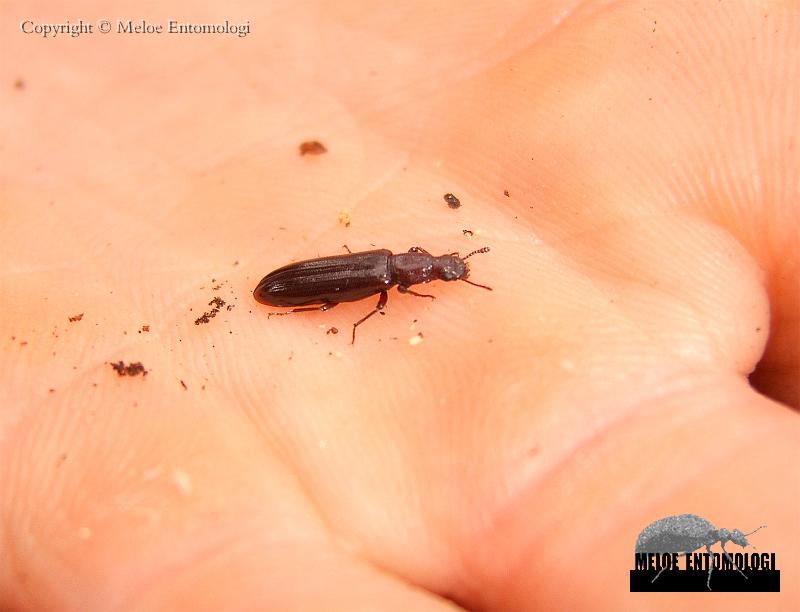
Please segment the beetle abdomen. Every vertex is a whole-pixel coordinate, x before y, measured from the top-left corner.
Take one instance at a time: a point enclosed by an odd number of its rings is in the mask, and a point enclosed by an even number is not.
[[[715,528],[710,522],[696,515],[686,514],[662,518],[646,526],[638,536],[635,547],[635,552],[652,553],[679,552],[691,552],[708,542],[712,542],[714,538]]]
[[[336,303],[359,300],[391,287],[392,283],[388,264],[391,251],[383,249],[357,253],[312,259],[287,265],[270,273],[260,281],[254,292],[254,297],[258,302],[275,306],[297,306],[315,304]]]

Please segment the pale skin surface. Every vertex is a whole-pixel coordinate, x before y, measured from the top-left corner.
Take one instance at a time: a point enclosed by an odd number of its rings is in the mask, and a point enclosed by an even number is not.
[[[798,609],[798,532],[798,375],[799,17],[795,3],[724,2],[643,4],[489,3],[451,9],[353,3],[229,8],[216,16],[175,4],[161,14],[121,5],[74,4],[68,17],[252,22],[249,37],[92,35],[48,40],[19,33],[16,23],[30,15],[20,2],[5,5],[2,86],[0,317],[0,608],[86,610],[383,608],[648,609]],[[339,252],[344,242],[354,249],[423,247],[435,253],[493,248],[470,260],[473,280],[493,286],[492,294],[460,282],[419,287],[436,301],[390,293],[387,314],[361,325],[355,347],[349,346],[350,325],[374,306],[374,299],[318,313],[272,318],[250,296],[261,275],[290,261]],[[783,579],[781,594],[629,594],[628,577],[636,534],[654,519],[688,511],[729,529],[769,525],[750,538],[759,551],[776,552]],[[107,363],[143,361],[147,378],[119,378]],[[215,294],[231,304],[206,325],[193,325]],[[327,155],[300,157],[297,145],[312,138],[326,143]],[[441,198],[455,192],[464,206],[450,211]],[[766,350],[756,377],[761,394],[747,380]],[[343,208],[353,217],[347,229],[336,220]]]

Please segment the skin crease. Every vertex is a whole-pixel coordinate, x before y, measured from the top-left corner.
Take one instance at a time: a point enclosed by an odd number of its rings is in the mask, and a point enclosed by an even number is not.
[[[249,37],[101,34],[49,39],[8,31],[1,70],[0,229],[0,390],[0,610],[330,609],[686,609],[798,609],[798,570],[798,257],[800,13],[793,2],[572,3],[558,1],[459,5],[331,3],[227,5],[218,15],[173,2],[167,9],[79,2],[66,17],[90,21],[113,16],[162,23],[177,15],[202,23],[251,21]],[[349,347],[350,325],[375,305],[372,299],[325,312],[270,318],[250,294],[262,275],[291,261],[340,252],[344,242],[354,250],[421,246],[436,254],[491,246],[491,252],[470,258],[472,280],[494,287],[491,293],[458,282],[426,285],[435,301],[390,293],[386,313],[360,326],[355,347]],[[627,582],[636,535],[651,521],[682,512],[699,514],[720,528],[763,529],[750,538],[760,552],[775,552],[782,575],[781,594],[630,594]],[[120,378],[107,363],[142,361],[147,378]],[[204,326],[193,324],[216,295],[230,305]],[[0,8],[8,28],[30,14],[23,2]],[[300,157],[298,145],[319,139],[329,152]],[[452,191],[463,205],[451,211],[441,197]],[[352,218],[348,228],[336,220],[345,208]]]

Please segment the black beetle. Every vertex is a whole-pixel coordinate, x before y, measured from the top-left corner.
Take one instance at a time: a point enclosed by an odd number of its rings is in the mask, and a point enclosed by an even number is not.
[[[709,555],[709,569],[707,581],[707,590],[712,590],[710,586],[711,574],[713,570],[713,556],[710,545],[719,542],[726,557],[741,575],[748,578],[735,564],[729,553],[725,549],[725,544],[729,541],[742,547],[749,545],[746,537],[767,526],[763,525],[746,534],[737,529],[730,531],[724,528],[718,530],[707,520],[694,514],[683,514],[663,518],[653,522],[643,529],[636,539],[635,552],[640,553],[690,553],[704,546]],[[667,567],[662,568],[651,582],[655,581]]]
[[[386,249],[374,250],[347,254],[316,258],[286,265],[265,276],[258,284],[254,292],[254,298],[262,304],[287,307],[321,304],[317,307],[296,308],[287,312],[272,312],[270,316],[317,310],[323,311],[331,309],[339,303],[357,301],[376,294],[380,294],[376,308],[353,325],[352,344],[355,339],[356,327],[384,308],[388,300],[387,291],[397,284],[399,292],[434,299],[434,296],[410,291],[409,286],[437,280],[451,281],[460,280],[488,290],[492,288],[468,281],[469,267],[465,260],[474,254],[489,252],[489,246],[471,252],[462,259],[457,252],[436,257],[420,247],[411,247],[407,253],[395,254]]]

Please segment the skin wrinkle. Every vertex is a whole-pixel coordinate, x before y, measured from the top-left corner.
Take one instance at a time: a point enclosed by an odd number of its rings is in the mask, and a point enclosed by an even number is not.
[[[685,393],[689,387],[697,387],[686,382],[698,380],[698,374],[687,371],[683,376],[675,377],[671,371],[668,383],[656,388],[656,392],[649,391],[646,398],[644,393],[634,398],[626,398],[625,406],[619,405],[614,415],[603,421],[592,421],[592,427],[583,428],[582,435],[571,438],[569,446],[564,446],[562,451],[550,464],[549,474],[545,472],[537,476],[535,480],[526,483],[522,486],[513,487],[517,490],[533,490],[542,487],[544,482],[555,477],[556,473],[565,466],[569,465],[581,448],[591,448],[597,442],[610,436],[614,429],[625,423],[644,406],[651,405],[669,397],[678,392]],[[709,378],[717,378],[713,371],[709,371]],[[503,506],[509,508],[514,504],[513,500]],[[496,514],[502,515],[506,512],[502,507]]]
[[[320,506],[316,496],[315,496],[307,477],[304,477],[300,468],[296,466],[294,461],[288,460],[292,458],[294,454],[286,445],[281,443],[281,436],[273,434],[269,436],[269,444],[266,439],[258,446],[265,449],[265,454],[271,457],[283,457],[282,467],[289,473],[302,492],[305,499],[324,528],[329,544],[336,532],[327,513],[324,508]],[[264,422],[252,415],[257,411],[247,409],[241,406],[235,412],[242,415],[253,424],[255,431],[262,431],[262,439],[265,426]]]
[[[705,328],[699,324],[709,318],[702,313],[694,300],[689,299],[676,288],[674,282],[651,284],[634,274],[625,274],[625,270],[615,266],[614,271],[617,279],[623,279],[626,283],[636,285],[650,292],[660,293],[669,297],[692,311],[695,315],[694,319],[698,324],[698,328]],[[560,248],[558,252],[562,262],[571,262],[572,269],[580,273],[583,280],[596,287],[601,295],[607,295],[610,275],[606,272],[602,280],[593,278],[591,274],[584,274],[586,267],[592,263],[584,261],[579,257],[572,256],[569,248]],[[568,239],[562,239],[548,243],[547,238],[542,238],[543,244],[557,244],[563,246],[570,243],[573,239],[596,234],[603,229],[626,226],[626,222],[620,219],[606,223],[600,228],[593,226],[583,231],[571,233]],[[642,337],[655,340],[655,338],[636,317],[625,317],[626,323],[635,327]],[[715,334],[705,334],[706,341],[716,347],[715,355],[720,356],[724,354],[719,345],[718,340]],[[691,358],[664,347],[668,354],[686,361],[688,366],[692,362]],[[749,254],[748,250],[742,245],[723,227],[714,225],[722,232],[733,239]],[[621,300],[614,302],[616,311],[624,312],[624,305]],[[645,216],[648,218],[663,215],[655,214]],[[768,327],[768,321],[762,324],[762,328]],[[738,372],[747,376],[750,372]],[[752,364],[754,369],[758,360]],[[753,267],[757,266],[754,260]]]
[[[750,264],[749,272],[761,272],[757,258],[746,245],[739,241],[736,235],[726,227],[718,224],[714,219],[703,216],[701,220],[720,232],[723,237],[729,237],[735,245],[741,249],[742,254],[746,254],[750,259]],[[651,290],[663,292],[670,297],[695,312],[695,319],[698,323],[709,318],[701,314],[699,307],[694,300],[687,299],[678,294],[674,282],[648,285]],[[725,354],[719,345],[719,334],[706,335],[707,340],[712,342],[717,349],[715,353],[719,356]],[[770,302],[763,279],[752,279],[759,283],[759,288],[763,291],[765,304]],[[753,369],[762,355],[766,345],[765,341],[758,358],[753,363]],[[769,327],[769,319],[761,324],[762,329]],[[752,369],[746,372],[738,372],[746,375],[750,373]],[[624,277],[629,280],[635,280],[635,277]],[[697,294],[696,289],[692,295]]]

